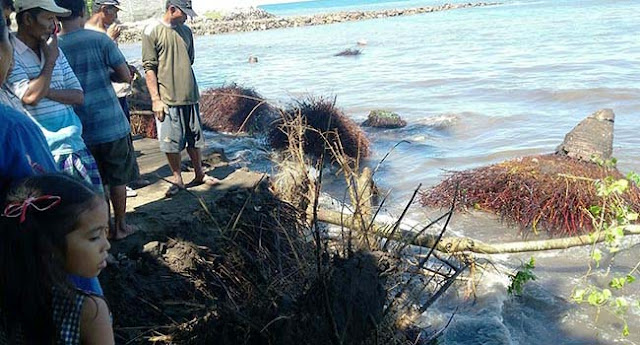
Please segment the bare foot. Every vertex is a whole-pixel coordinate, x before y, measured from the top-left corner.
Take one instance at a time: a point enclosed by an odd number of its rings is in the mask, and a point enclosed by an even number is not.
[[[121,240],[133,234],[139,230],[139,227],[134,225],[127,224],[123,227],[121,227],[117,229],[115,234],[112,233],[110,237],[111,240]]]
[[[198,186],[204,184],[211,186],[213,186],[221,183],[222,182],[218,179],[208,175],[203,175],[202,177],[198,177],[196,176],[193,181],[192,181],[186,185],[187,188],[192,187]]]

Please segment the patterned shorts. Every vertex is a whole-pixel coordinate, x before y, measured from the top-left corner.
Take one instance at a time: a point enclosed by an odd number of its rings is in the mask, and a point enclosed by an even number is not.
[[[96,191],[104,195],[104,189],[96,161],[94,159],[89,150],[85,148],[79,151],[69,154],[57,155],[53,157],[60,171],[66,174],[77,177],[93,186]]]

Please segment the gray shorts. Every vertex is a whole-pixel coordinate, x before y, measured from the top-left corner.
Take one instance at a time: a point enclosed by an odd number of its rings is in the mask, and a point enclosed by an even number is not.
[[[198,103],[193,105],[169,106],[168,111],[163,122],[156,120],[160,150],[165,153],[179,153],[186,148],[204,148],[205,142],[202,129]]]

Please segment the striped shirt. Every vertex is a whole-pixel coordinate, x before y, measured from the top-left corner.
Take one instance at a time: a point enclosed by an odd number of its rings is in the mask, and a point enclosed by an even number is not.
[[[69,154],[81,150],[86,147],[82,138],[82,125],[72,106],[54,101],[45,97],[35,105],[27,105],[23,104],[25,112],[35,120],[41,128],[53,155]],[[19,39],[12,35],[14,50],[14,64],[6,82],[8,87],[19,99],[23,98],[28,90],[30,81],[39,77],[43,67],[44,55],[39,56]],[[56,90],[82,90],[79,82],[68,63],[61,50],[53,70],[50,88]]]
[[[84,131],[83,136],[85,143],[89,146],[112,142],[127,136],[130,132],[130,127],[111,83],[110,75],[116,67],[126,64],[125,58],[115,44],[106,34],[90,30],[82,29],[59,36],[59,44],[76,76],[85,92],[83,105],[75,107],[76,112],[81,119]]]

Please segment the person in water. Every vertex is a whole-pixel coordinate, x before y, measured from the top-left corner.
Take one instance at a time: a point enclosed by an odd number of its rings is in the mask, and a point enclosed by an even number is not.
[[[0,211],[0,344],[115,344],[108,306],[104,299],[75,288],[68,276],[71,274],[87,278],[96,277],[107,265],[107,257],[110,246],[106,236],[109,228],[106,202],[101,195],[85,182],[61,173],[31,176],[11,188]]]

